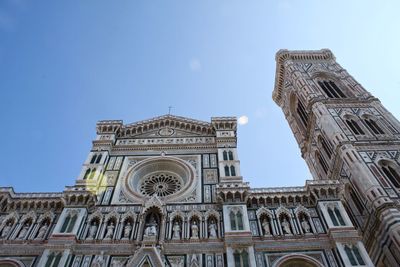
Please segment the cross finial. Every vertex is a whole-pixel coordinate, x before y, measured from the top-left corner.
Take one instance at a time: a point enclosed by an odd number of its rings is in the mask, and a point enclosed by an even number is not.
[[[168,113],[170,116],[171,112],[171,109],[174,107],[170,106],[167,108],[169,109]]]

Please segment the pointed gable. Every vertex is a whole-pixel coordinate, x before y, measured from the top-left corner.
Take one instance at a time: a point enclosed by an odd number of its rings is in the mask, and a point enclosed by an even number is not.
[[[120,130],[119,137],[133,137],[137,138],[150,137],[163,137],[198,136],[209,136],[214,134],[214,130],[211,123],[206,122],[173,115],[165,115],[163,116],[157,117],[147,120],[140,121],[131,124],[123,125]]]

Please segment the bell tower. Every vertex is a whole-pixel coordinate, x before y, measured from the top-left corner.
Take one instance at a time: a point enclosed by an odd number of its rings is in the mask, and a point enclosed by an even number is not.
[[[400,207],[399,203],[400,185],[400,122],[384,108],[380,101],[363,88],[348,72],[339,65],[331,51],[325,49],[317,51],[296,51],[280,50],[276,56],[277,66],[273,99],[281,107],[299,145],[302,156],[306,162],[315,180],[331,179],[341,181],[344,187],[343,203],[353,222],[361,232],[366,247],[371,258],[377,266],[400,266]]]

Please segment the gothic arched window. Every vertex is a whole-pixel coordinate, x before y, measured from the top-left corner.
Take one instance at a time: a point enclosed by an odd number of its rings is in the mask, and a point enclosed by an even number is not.
[[[232,210],[229,215],[230,218],[231,230],[237,230],[236,217],[236,216]]]
[[[96,168],[93,168],[91,171],[90,176],[89,174],[89,179],[93,179],[95,175],[96,171]]]
[[[332,153],[332,149],[331,145],[327,140],[326,142],[325,138],[320,135],[318,138],[319,142],[321,145],[324,151],[328,157],[330,159],[331,159]]]
[[[354,119],[350,118],[349,118],[345,120],[346,122],[346,123],[353,133],[357,135],[362,135],[366,134],[364,132],[359,125]]]
[[[328,172],[328,165],[325,160],[320,153],[317,152],[316,155],[318,162],[325,174],[325,176]]]
[[[336,84],[336,83],[330,80],[329,81],[325,80],[326,81],[318,81],[318,84],[324,92],[329,98],[346,98],[346,96],[342,91]]]
[[[379,126],[374,119],[370,118],[364,118],[363,120],[364,122],[367,126],[373,133],[378,135],[380,134],[384,134],[384,131]]]
[[[336,216],[341,226],[344,226],[345,224],[345,223],[341,214],[338,208],[336,207],[335,206],[334,211]]]
[[[237,220],[238,230],[242,230],[244,229],[243,224],[243,217],[241,212],[239,210],[236,215]]]
[[[225,173],[225,176],[230,176],[229,166],[225,165],[224,169]]]
[[[230,151],[229,150],[228,155],[229,160],[233,160],[234,158],[233,157],[233,153],[234,152]]]
[[[84,180],[87,179],[91,171],[90,169],[87,169],[85,173],[83,178]]]
[[[235,166],[234,168],[234,166],[230,166],[231,177],[232,176],[236,176]]]
[[[244,229],[243,220],[243,216],[241,211],[239,210],[235,211],[237,212],[231,211],[229,214],[231,226],[231,230],[242,230]]]
[[[379,164],[382,170],[385,175],[392,183],[395,187],[400,188],[400,176],[396,168],[395,164],[392,163],[388,161],[380,161]]]
[[[77,215],[75,213],[72,217],[71,214],[68,214],[65,219],[60,231],[62,233],[68,233],[72,232],[74,226],[77,219]]]
[[[237,267],[249,267],[248,254],[246,250],[241,251],[243,252],[236,251],[233,253],[234,261],[234,266]]]
[[[335,215],[334,214],[331,208],[328,208],[328,213],[334,226],[339,226],[338,222]]]
[[[224,161],[228,160],[227,151],[224,150],[223,153],[223,159]]]
[[[94,154],[91,159],[90,164],[94,164],[96,162],[97,154]]]
[[[354,245],[350,247],[347,245],[345,245],[344,249],[347,256],[352,266],[365,265],[365,263],[359,251],[357,246]]]
[[[61,252],[56,254],[53,252],[48,255],[47,260],[45,266],[46,267],[56,267],[58,266],[62,256],[62,254]]]
[[[304,107],[304,106],[301,101],[298,100],[297,102],[297,106],[296,110],[300,119],[303,124],[306,129],[308,125],[308,115]]]
[[[96,164],[100,163],[102,156],[103,155],[99,154],[96,161]]]
[[[330,217],[332,222],[334,226],[345,226],[346,224],[339,210],[337,206],[333,207],[332,206],[327,208],[329,216]]]

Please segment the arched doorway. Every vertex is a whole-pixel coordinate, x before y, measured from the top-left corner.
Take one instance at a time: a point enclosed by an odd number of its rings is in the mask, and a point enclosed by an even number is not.
[[[300,254],[290,254],[292,255],[287,255],[282,257],[276,261],[273,265],[273,267],[323,267],[323,265],[318,261],[306,255]]]

